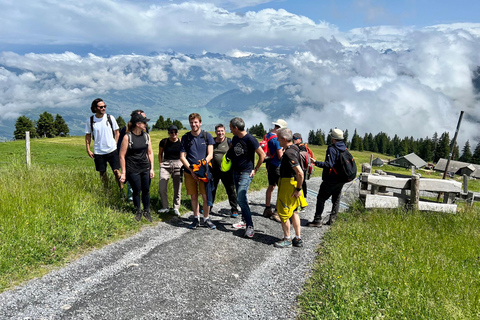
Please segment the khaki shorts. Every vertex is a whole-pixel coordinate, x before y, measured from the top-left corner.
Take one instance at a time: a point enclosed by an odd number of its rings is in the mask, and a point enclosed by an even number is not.
[[[199,194],[206,195],[205,183],[203,181],[197,180],[194,179],[191,174],[187,173],[184,173],[184,184],[186,188],[187,192],[187,195],[197,195]]]

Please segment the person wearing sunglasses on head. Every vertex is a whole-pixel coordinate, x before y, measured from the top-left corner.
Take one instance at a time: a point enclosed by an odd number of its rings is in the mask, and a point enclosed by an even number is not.
[[[171,176],[172,177],[174,190],[173,207],[173,211],[176,216],[180,216],[181,189],[183,180],[183,171],[182,169],[183,165],[180,159],[181,143],[180,139],[178,137],[178,127],[172,124],[168,129],[168,138],[165,138],[160,141],[159,146],[158,160],[160,165],[159,186],[159,193],[163,207],[157,212],[162,213],[166,213],[170,211],[167,191],[168,189],[168,182]]]
[[[121,179],[122,182],[128,181],[133,189],[133,203],[135,207],[135,219],[140,222],[142,215],[150,222],[152,222],[150,211],[150,187],[151,181],[154,177],[154,159],[150,137],[146,130],[148,119],[141,114],[134,114],[131,118],[127,126],[127,132],[122,141],[120,152],[120,162],[122,170]],[[141,201],[143,205],[143,212],[141,211]]]
[[[118,184],[122,190],[124,185],[120,182],[120,164],[117,146],[117,142],[119,138],[119,128],[115,118],[111,115],[106,113],[106,108],[107,106],[101,98],[96,98],[91,105],[91,111],[95,114],[87,119],[85,130],[85,137],[86,149],[88,156],[94,160],[96,169],[99,173],[104,185],[107,186],[108,180],[106,173],[108,163],[113,171]],[[94,141],[94,152],[92,152],[90,147],[92,138]]]

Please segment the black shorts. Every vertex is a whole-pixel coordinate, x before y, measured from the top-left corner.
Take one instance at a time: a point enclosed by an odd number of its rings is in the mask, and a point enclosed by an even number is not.
[[[109,163],[112,170],[116,170],[120,169],[120,164],[118,150],[116,150],[108,154],[100,155],[96,154],[94,155],[94,159],[96,170],[96,171],[101,172],[106,172],[107,168],[107,163]]]
[[[273,166],[271,163],[268,163],[267,168],[267,173],[269,186],[277,186],[279,178],[280,178],[279,169],[278,171],[279,167],[278,167]]]

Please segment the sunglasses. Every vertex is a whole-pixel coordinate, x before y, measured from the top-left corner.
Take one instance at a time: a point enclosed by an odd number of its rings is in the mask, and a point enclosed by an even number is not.
[[[106,109],[107,105],[103,105],[105,106],[97,106],[98,109]]]
[[[178,134],[178,131],[170,131],[167,133],[172,134]]]

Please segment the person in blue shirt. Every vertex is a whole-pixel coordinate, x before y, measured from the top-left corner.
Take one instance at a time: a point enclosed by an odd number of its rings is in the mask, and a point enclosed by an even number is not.
[[[265,209],[262,216],[278,221],[277,222],[281,221],[277,213],[276,214],[271,206],[271,200],[273,192],[278,183],[280,177],[278,168],[279,168],[281,163],[281,159],[283,155],[283,148],[280,146],[277,135],[277,130],[287,127],[287,123],[284,119],[279,119],[275,122],[273,122],[274,128],[271,132],[267,133],[266,138],[268,141],[268,150],[266,164],[268,179],[268,187],[266,191],[265,204]],[[273,136],[273,138],[269,138]]]
[[[208,165],[213,157],[213,147],[215,143],[211,134],[201,129],[202,122],[201,117],[198,113],[193,113],[189,115],[189,120],[191,131],[183,135],[181,140],[180,159],[185,169],[184,174],[184,182],[188,195],[190,195],[192,208],[194,215],[194,221],[188,228],[195,229],[200,225],[199,194],[201,194],[203,199],[203,225],[211,229],[217,228],[211,221],[209,217],[209,206],[207,196],[207,191],[206,184],[197,176],[193,170],[193,165],[198,165],[200,161],[205,160]]]

